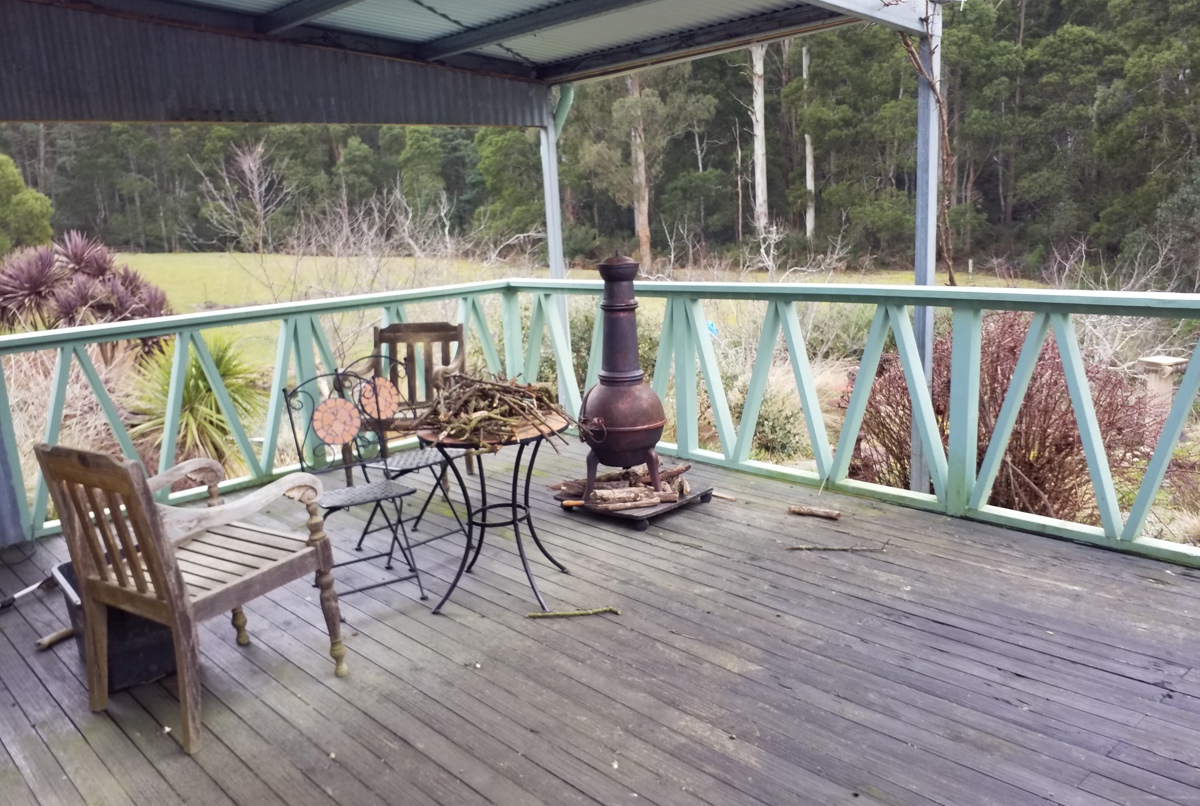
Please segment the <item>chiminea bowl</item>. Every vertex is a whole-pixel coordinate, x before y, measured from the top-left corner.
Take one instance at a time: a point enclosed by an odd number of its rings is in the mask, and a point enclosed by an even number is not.
[[[583,438],[603,465],[615,467],[630,467],[646,461],[646,452],[654,448],[661,438],[665,425],[665,413],[661,400],[649,384],[639,383],[635,385],[611,386],[599,384],[589,389],[582,401],[580,421],[583,426]]]

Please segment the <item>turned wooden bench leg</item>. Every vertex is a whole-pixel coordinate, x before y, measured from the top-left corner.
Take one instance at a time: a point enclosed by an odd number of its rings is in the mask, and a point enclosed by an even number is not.
[[[332,550],[324,529],[324,521],[314,500],[306,502],[309,515],[306,525],[309,531],[308,544],[317,549],[318,567],[316,574],[316,583],[320,592],[319,596],[330,639],[330,653],[335,662],[335,675],[343,678],[349,673],[344,659],[347,651],[340,633],[341,617],[331,569],[333,564]]]
[[[236,641],[239,646],[246,646],[250,644],[250,639],[246,629],[247,619],[241,606],[233,608],[231,622],[236,631]]]
[[[339,677],[347,676],[348,670],[344,659],[347,653],[346,648],[340,634],[340,610],[336,594],[333,588],[333,574],[327,570],[318,571],[317,582],[320,592],[320,600],[323,613],[326,621],[330,639],[330,654],[335,662],[335,674]]]

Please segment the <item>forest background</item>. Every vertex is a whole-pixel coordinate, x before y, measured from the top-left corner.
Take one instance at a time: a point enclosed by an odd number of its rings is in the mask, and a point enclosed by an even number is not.
[[[916,75],[895,32],[856,24],[834,32],[764,47],[765,208],[757,197],[754,170],[754,64],[747,51],[580,85],[559,146],[567,259],[594,258],[617,247],[637,255],[648,238],[659,261],[689,264],[716,257],[744,267],[761,259],[764,228],[770,233],[771,261],[791,265],[832,250],[871,268],[911,266],[915,172]],[[982,262],[1001,275],[1039,277],[1059,271],[1066,254],[1093,265],[1127,266],[1140,285],[1191,291],[1200,283],[1200,174],[1197,170],[1199,0],[976,0],[946,7],[943,85],[952,158],[946,182],[957,260]],[[78,228],[123,251],[288,251],[299,220],[325,209],[353,207],[397,192],[414,219],[427,218],[444,236],[491,248],[538,241],[544,220],[536,133],[512,129],[297,126],[11,125],[0,128],[0,152],[11,155],[26,184],[50,199],[56,233]],[[238,154],[256,154],[270,204],[256,227],[228,226],[219,207]]]

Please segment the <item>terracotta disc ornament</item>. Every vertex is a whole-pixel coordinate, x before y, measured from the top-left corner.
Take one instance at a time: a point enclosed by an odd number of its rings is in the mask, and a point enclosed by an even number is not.
[[[323,401],[315,410],[312,418],[314,433],[324,444],[332,446],[349,444],[357,436],[361,428],[361,416],[353,403],[342,398],[333,397]]]
[[[400,394],[396,387],[388,379],[377,377],[363,383],[359,397],[362,410],[371,418],[381,420],[392,418],[400,408]]]

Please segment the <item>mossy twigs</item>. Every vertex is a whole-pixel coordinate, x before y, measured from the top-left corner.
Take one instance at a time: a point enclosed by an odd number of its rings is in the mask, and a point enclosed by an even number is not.
[[[526,614],[526,618],[534,619],[549,618],[567,618],[596,615],[609,613],[617,615],[620,615],[620,611],[616,607],[607,606],[598,608],[586,610],[564,611],[535,612]]]
[[[836,552],[886,552],[886,547],[890,544],[890,540],[879,546],[861,546],[837,547],[814,545],[797,545],[784,547],[786,551]]]

